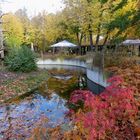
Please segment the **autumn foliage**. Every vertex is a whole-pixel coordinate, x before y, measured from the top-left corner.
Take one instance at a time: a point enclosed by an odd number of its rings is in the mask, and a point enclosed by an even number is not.
[[[85,91],[79,90],[73,92],[70,101],[73,105],[78,105],[79,101],[82,101],[84,104],[84,109],[80,109],[76,114],[77,115],[72,114],[75,116],[75,120],[77,125],[77,129],[82,132],[81,138],[85,138],[90,140],[107,139],[117,139],[121,140],[130,139],[132,140],[135,139],[133,124],[137,111],[136,104],[133,95],[133,90],[130,88],[122,87],[121,84],[123,81],[123,79],[117,76],[110,79],[109,78],[109,82],[112,84],[108,87],[106,89],[103,93],[98,96],[95,95],[89,91]]]
[[[69,103],[72,108],[67,114],[71,119],[73,123],[73,129],[64,132],[61,130],[61,126],[59,126],[55,128],[42,130],[38,128],[36,133],[35,131],[31,139],[38,138],[34,135],[39,135],[39,139],[41,135],[45,136],[45,135],[49,136],[49,139],[53,139],[60,140],[58,139],[67,140],[110,140],[114,139],[119,140],[134,140],[136,139],[135,128],[135,121],[138,111],[135,99],[133,93],[133,89],[129,87],[125,87],[122,83],[124,82],[122,78],[118,76],[113,77],[108,81],[112,84],[106,88],[104,92],[99,95],[96,95],[91,92],[87,90],[77,90],[73,92],[69,101]]]

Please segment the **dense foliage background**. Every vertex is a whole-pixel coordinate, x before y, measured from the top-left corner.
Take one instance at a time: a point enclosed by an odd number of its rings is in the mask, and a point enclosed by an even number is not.
[[[81,45],[103,45],[107,43],[112,43],[119,44],[123,39],[128,38],[136,38],[140,37],[139,25],[140,19],[140,12],[139,8],[140,4],[139,0],[114,0],[116,1],[110,0],[81,0],[77,1],[73,0],[63,0],[65,7],[62,11],[55,14],[49,14],[45,11],[31,18],[28,17],[26,9],[20,9],[14,14],[10,13],[2,17],[3,23],[4,21],[3,27],[6,32],[4,32],[5,38],[6,38],[5,43],[10,47],[14,46],[18,46],[22,44],[29,44],[33,43],[37,48],[39,50],[44,51],[52,44],[56,42],[61,40],[66,39],[70,40],[76,43],[80,46]]]

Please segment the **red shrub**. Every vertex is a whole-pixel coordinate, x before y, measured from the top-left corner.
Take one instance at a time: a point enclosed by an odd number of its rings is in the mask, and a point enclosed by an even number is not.
[[[111,82],[111,85],[107,87],[105,91],[99,95],[94,95],[92,92],[79,90],[73,92],[71,97],[70,100],[71,103],[76,104],[79,100],[84,102],[84,108],[83,110],[76,113],[76,122],[80,122],[80,123],[85,130],[85,127],[88,133],[86,134],[88,139],[92,140],[105,139],[117,139],[121,140],[130,139],[132,140],[135,139],[134,133],[132,125],[133,120],[134,120],[137,113],[137,110],[135,102],[133,95],[133,90],[130,88],[122,87],[121,84],[123,81],[123,79],[117,76],[110,79],[109,78],[109,82]]]

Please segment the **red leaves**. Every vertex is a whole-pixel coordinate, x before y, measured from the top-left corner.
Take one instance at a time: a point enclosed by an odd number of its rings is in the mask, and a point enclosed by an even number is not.
[[[77,100],[85,101],[89,99],[91,96],[92,98],[92,93],[88,92],[90,91],[85,91],[83,92],[82,90],[78,90],[73,92],[69,101],[72,103],[76,103],[79,101]]]
[[[93,94],[89,91],[85,91],[77,90],[79,91],[74,91],[70,100],[70,102],[74,103],[75,105],[81,99],[84,103],[84,110],[76,115],[76,120],[84,125],[82,126],[87,129],[89,133],[88,134],[89,139],[107,139],[107,137],[115,137],[119,139],[120,139],[120,135],[124,134],[123,139],[133,139],[134,137],[134,131],[131,130],[130,127],[127,127],[127,123],[132,121],[134,120],[137,113],[137,109],[135,101],[133,96],[133,92],[131,88],[127,88],[121,87],[121,83],[123,82],[123,78],[116,76],[118,77],[114,77],[109,80],[112,84],[101,94],[97,96]],[[122,124],[124,125],[125,124],[124,130],[121,130]],[[129,135],[126,134],[130,133],[129,134]]]

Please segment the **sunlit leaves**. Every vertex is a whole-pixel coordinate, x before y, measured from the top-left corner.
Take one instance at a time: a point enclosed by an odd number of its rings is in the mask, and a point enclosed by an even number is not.
[[[11,47],[15,46],[18,47],[22,44],[23,38],[23,25],[20,21],[20,19],[19,19],[14,15],[10,13],[4,16],[3,17],[3,22],[4,22],[3,26],[5,33],[6,43],[9,44],[7,45]]]

